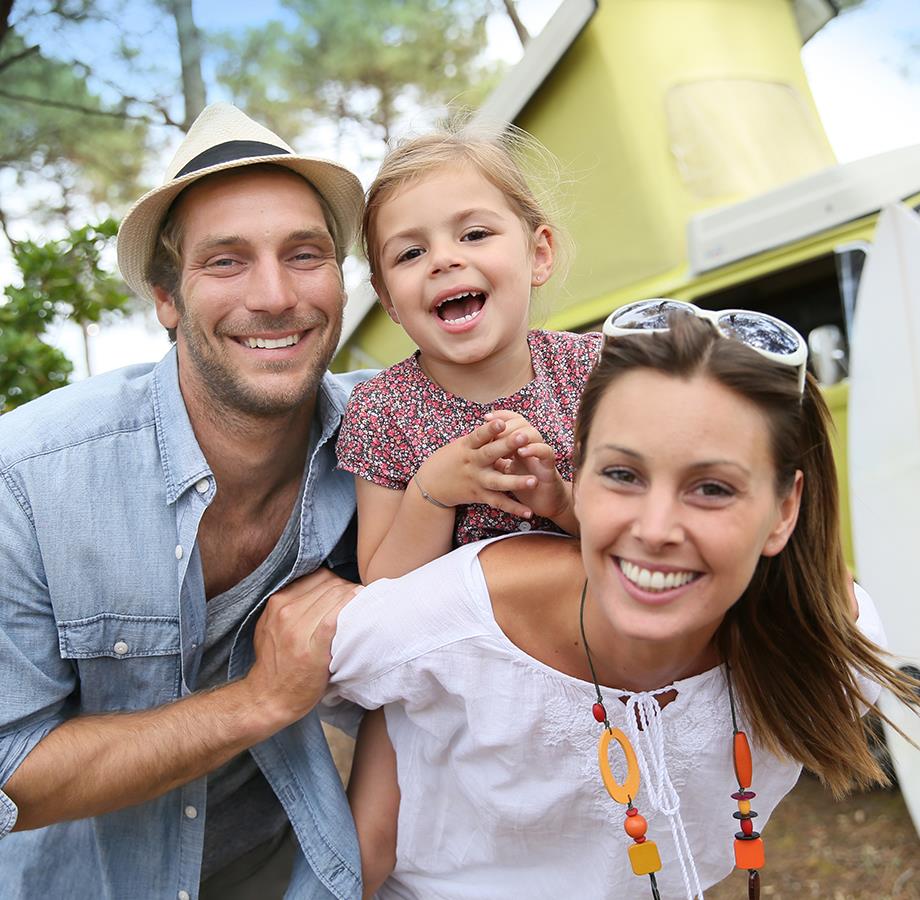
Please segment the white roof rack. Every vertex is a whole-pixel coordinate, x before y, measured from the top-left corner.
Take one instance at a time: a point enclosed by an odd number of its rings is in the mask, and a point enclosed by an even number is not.
[[[755,254],[795,241],[875,212],[887,204],[898,202],[920,191],[920,145],[913,145],[868,158],[832,167],[735,204],[710,210],[693,216],[687,224],[688,255],[691,272],[699,274]]]

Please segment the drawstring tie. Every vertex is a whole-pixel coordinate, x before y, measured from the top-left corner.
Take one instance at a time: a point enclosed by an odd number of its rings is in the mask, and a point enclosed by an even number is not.
[[[637,752],[638,763],[651,805],[667,817],[675,844],[688,900],[698,896],[700,900],[704,897],[689,842],[680,813],[680,798],[670,779],[665,761],[664,736],[661,718],[661,708],[654,696],[645,691],[629,695],[626,705],[626,723],[630,739]]]

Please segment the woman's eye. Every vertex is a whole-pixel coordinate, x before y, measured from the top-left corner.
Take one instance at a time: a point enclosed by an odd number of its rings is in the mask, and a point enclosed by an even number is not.
[[[474,241],[479,241],[490,236],[491,232],[484,228],[475,228],[467,232],[463,235],[462,240],[476,242]]]
[[[602,474],[606,478],[618,484],[629,485],[638,484],[639,480],[635,472],[627,468],[617,467],[611,467],[603,470]]]
[[[699,495],[706,498],[728,498],[734,496],[735,491],[728,486],[717,482],[705,482],[700,484],[695,488],[695,492]]]
[[[395,260],[397,264],[415,259],[423,253],[422,249],[418,247],[412,247],[400,253]]]

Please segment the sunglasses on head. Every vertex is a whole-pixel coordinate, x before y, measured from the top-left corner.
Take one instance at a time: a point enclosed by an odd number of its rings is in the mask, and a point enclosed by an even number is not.
[[[807,359],[807,346],[803,338],[791,326],[776,318],[756,311],[737,309],[709,311],[683,301],[664,298],[655,298],[628,304],[613,311],[607,318],[602,329],[604,336],[611,338],[647,333],[663,332],[669,330],[669,316],[674,313],[696,316],[710,321],[722,337],[739,341],[768,359],[797,369],[799,392],[803,394]]]

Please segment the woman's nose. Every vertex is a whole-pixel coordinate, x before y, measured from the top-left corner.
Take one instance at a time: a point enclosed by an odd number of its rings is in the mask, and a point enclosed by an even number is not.
[[[680,504],[669,492],[652,490],[648,493],[633,522],[631,532],[633,537],[640,541],[651,549],[657,549],[671,544],[680,543],[684,538],[684,530],[680,520]]]

